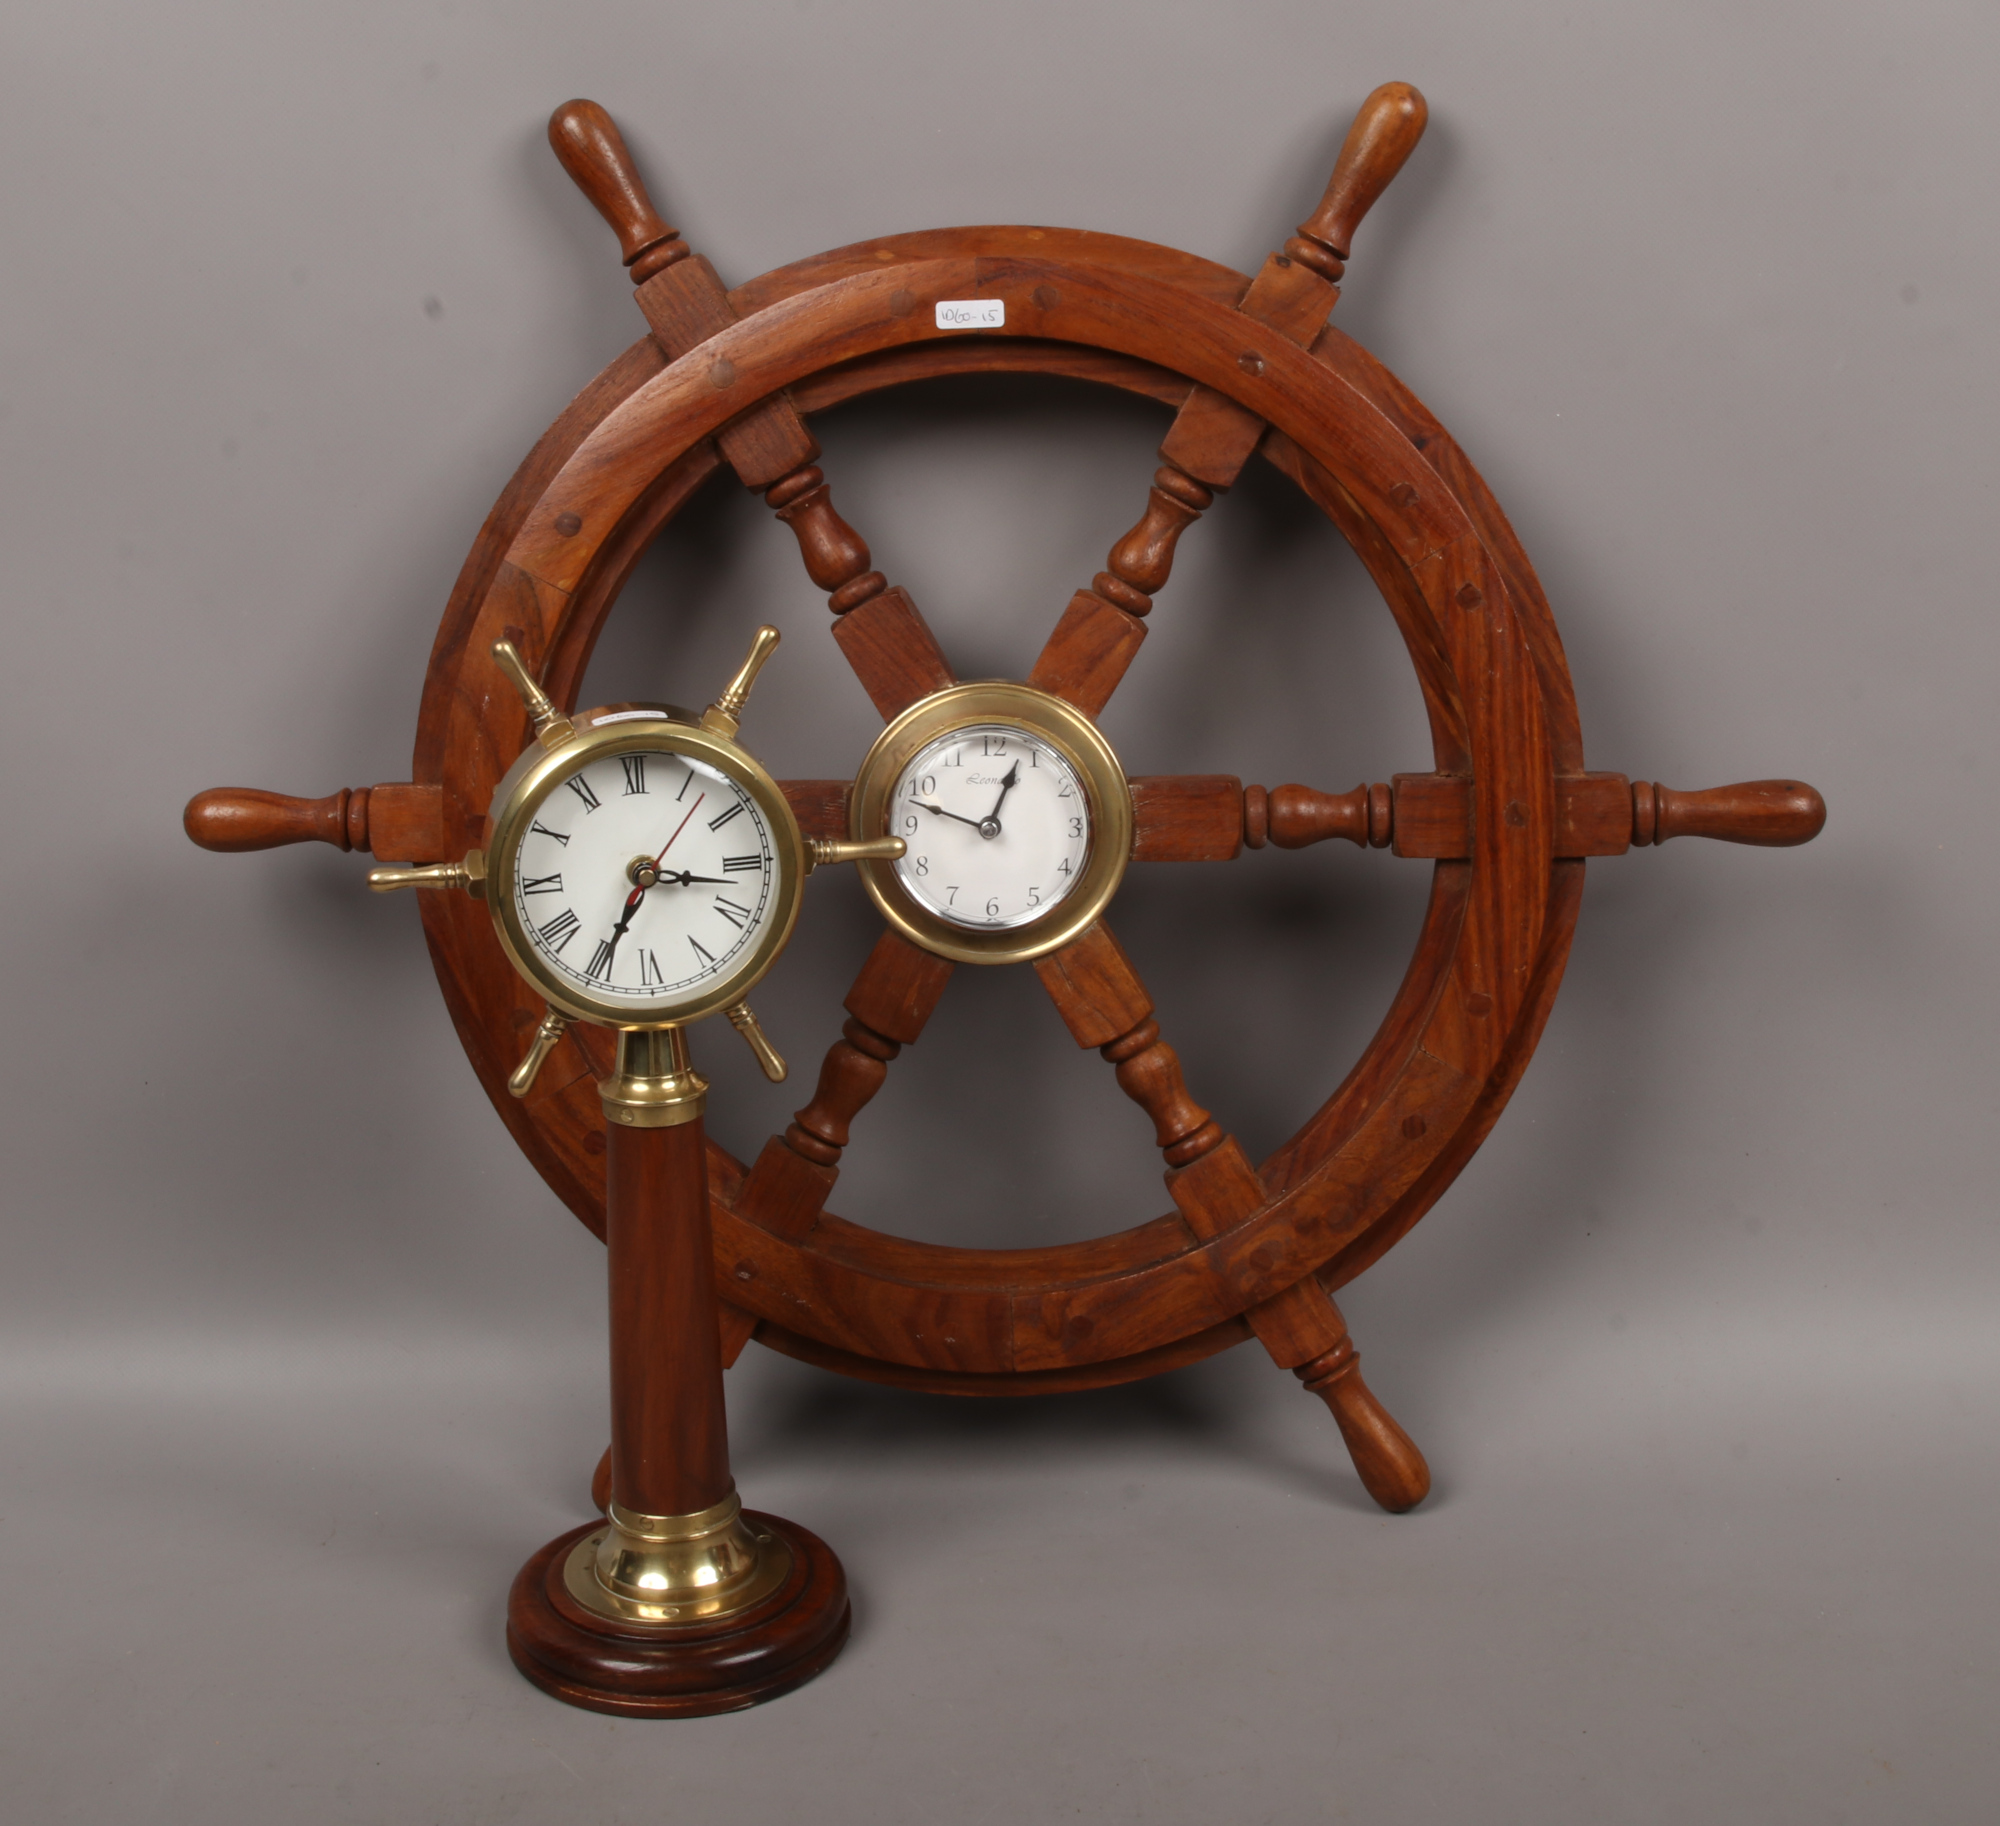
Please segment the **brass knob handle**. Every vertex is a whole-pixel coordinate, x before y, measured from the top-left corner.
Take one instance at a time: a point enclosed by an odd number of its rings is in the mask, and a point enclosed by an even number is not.
[[[738,731],[741,713],[746,705],[758,675],[781,641],[780,631],[766,623],[756,630],[745,661],[717,699],[704,713],[701,720],[704,726],[728,737],[734,737]]]
[[[548,1007],[526,1054],[506,1083],[511,1095],[518,1099],[528,1095],[542,1066],[568,1027],[568,1019],[552,1007]]]
[[[806,838],[807,874],[824,865],[871,860],[898,860],[906,853],[907,846],[904,839],[893,837],[861,840]]]
[[[749,1045],[768,1081],[775,1083],[783,1082],[789,1073],[786,1063],[771,1044],[747,1003],[739,1003],[726,1010],[727,1018]]]
[[[623,261],[637,284],[690,252],[676,230],[657,213],[615,121],[601,105],[586,99],[575,99],[554,110],[547,127],[550,144],[562,166],[618,236]]]
[[[554,746],[574,735],[574,725],[561,712],[529,672],[521,656],[510,640],[503,639],[494,643],[490,651],[492,657],[520,695],[532,719],[535,736],[549,746]]]
[[[1350,129],[1318,207],[1286,245],[1285,253],[1336,281],[1342,276],[1355,230],[1414,150],[1428,122],[1427,103],[1412,85],[1394,82],[1379,86],[1364,102]]]
[[[380,868],[369,871],[366,883],[372,892],[387,892],[407,888],[463,888],[475,898],[484,899],[486,872],[485,859],[482,850],[469,850],[463,861],[410,868]]]

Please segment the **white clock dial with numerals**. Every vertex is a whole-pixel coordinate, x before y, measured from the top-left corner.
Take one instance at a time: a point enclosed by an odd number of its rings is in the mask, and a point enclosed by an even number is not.
[[[921,748],[904,767],[889,802],[889,833],[905,839],[907,852],[894,866],[897,879],[909,896],[944,920],[969,929],[1021,927],[1044,916],[1074,889],[1083,875],[1092,844],[1091,812],[1081,779],[1067,757],[1046,739],[1016,725],[977,722],[957,729]]]
[[[542,965],[586,1001],[640,1020],[659,1017],[698,998],[736,967],[776,914],[777,864],[772,833],[749,791],[709,764],[667,749],[599,755],[549,782],[520,840],[510,891],[521,931]]]

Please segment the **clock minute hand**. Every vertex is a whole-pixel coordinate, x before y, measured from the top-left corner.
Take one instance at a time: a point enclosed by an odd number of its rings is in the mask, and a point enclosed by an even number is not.
[[[1010,766],[1008,772],[1000,783],[1000,790],[993,807],[981,825],[983,835],[985,825],[992,825],[997,834],[1000,809],[1007,795],[1018,782],[1018,758]]]

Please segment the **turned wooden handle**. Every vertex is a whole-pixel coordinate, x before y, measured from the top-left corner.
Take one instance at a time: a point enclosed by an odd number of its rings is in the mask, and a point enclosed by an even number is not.
[[[204,849],[221,852],[249,852],[311,841],[327,842],[344,851],[368,846],[367,788],[357,793],[347,788],[316,801],[247,788],[219,788],[198,793],[184,811],[184,827],[191,840]]]
[[[388,859],[424,862],[440,859],[444,852],[442,792],[438,785],[401,782],[342,790],[319,799],[305,799],[249,788],[217,788],[197,794],[184,809],[184,827],[192,842],[210,851],[247,852],[312,841],[326,842],[344,851],[360,849]]]
[[[1410,84],[1394,82],[1379,86],[1362,105],[1347,136],[1319,206],[1298,230],[1300,236],[1331,251],[1340,263],[1348,259],[1355,230],[1415,148],[1427,124],[1427,105],[1419,92]]]
[[[1760,780],[1686,793],[1648,782],[1633,782],[1633,845],[1658,844],[1676,836],[1696,836],[1762,847],[1789,847],[1805,843],[1819,834],[1826,821],[1826,805],[1820,793],[1808,784],[1792,780]]]
[[[657,213],[617,126],[603,106],[586,99],[575,99],[556,109],[549,120],[548,139],[564,169],[618,235],[624,265],[633,267],[648,250],[676,240],[678,232]]]
[[[1358,1370],[1358,1354],[1335,1306],[1332,1313],[1341,1335],[1331,1350],[1293,1370],[1308,1390],[1319,1396],[1331,1410],[1365,1488],[1383,1509],[1399,1514],[1421,1503],[1431,1487],[1431,1473],[1422,1452],[1364,1382]]]

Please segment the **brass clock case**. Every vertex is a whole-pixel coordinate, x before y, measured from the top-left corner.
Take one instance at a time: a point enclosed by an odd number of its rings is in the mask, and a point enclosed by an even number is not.
[[[1093,722],[1073,705],[1035,687],[1011,681],[978,681],[949,687],[915,703],[887,725],[862,762],[850,795],[850,834],[857,838],[884,836],[894,787],[907,765],[929,744],[958,730],[996,723],[1020,728],[1052,746],[1071,764],[1084,788],[1090,822],[1089,848],[1076,885],[1040,919],[1003,929],[983,930],[950,923],[913,899],[904,889],[892,862],[868,861],[857,865],[866,890],[889,925],[921,948],[958,962],[1005,965],[1044,956],[1075,939],[1101,914],[1120,884],[1133,847],[1134,817],[1131,790],[1117,756]]]
[[[498,783],[492,803],[486,852],[487,902],[501,944],[512,964],[554,1008],[573,1018],[625,1029],[677,1027],[740,1003],[780,955],[796,923],[805,866],[804,844],[795,814],[773,778],[736,743],[703,726],[691,712],[663,704],[613,704],[575,715],[568,735],[532,742]],[[641,751],[675,753],[712,767],[747,791],[772,834],[775,873],[771,911],[756,939],[726,972],[695,996],[666,1008],[592,997],[550,969],[531,942],[515,904],[514,885],[522,842],[547,797],[578,769],[598,760]]]

